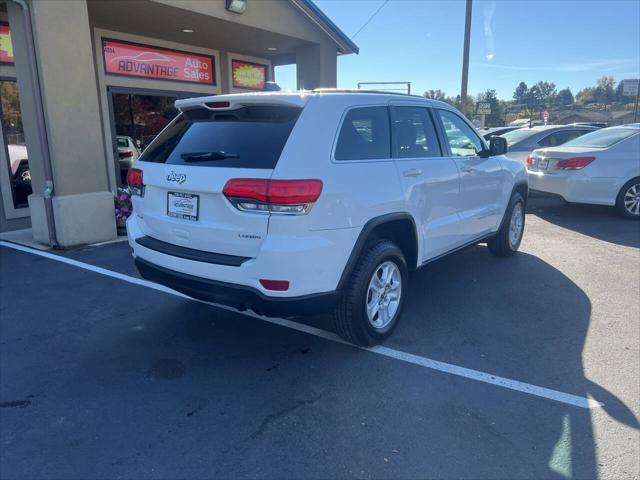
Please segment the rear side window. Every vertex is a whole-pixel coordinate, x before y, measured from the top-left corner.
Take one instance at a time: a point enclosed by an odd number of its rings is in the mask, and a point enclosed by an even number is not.
[[[564,130],[557,132],[553,133],[539,141],[538,144],[543,147],[552,147],[561,145],[569,141],[579,137],[583,135],[589,131],[583,130]]]
[[[638,134],[640,130],[632,128],[617,127],[613,127],[591,132],[569,142],[564,146],[574,146],[592,148],[607,148],[633,135]]]
[[[416,107],[393,107],[394,152],[396,158],[413,158],[440,157],[442,156],[434,125],[432,120],[426,108]]]
[[[391,159],[391,150],[389,116],[387,107],[361,107],[349,110],[343,122],[339,135],[335,153],[335,160]]]
[[[222,112],[209,110],[203,107],[184,111],[164,130],[158,135],[140,157],[140,161],[181,165],[217,167],[265,169],[274,169],[301,110],[300,108],[275,106],[248,106],[235,110]]]

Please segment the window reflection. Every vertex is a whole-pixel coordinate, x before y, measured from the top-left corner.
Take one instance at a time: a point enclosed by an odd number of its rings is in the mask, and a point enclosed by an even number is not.
[[[18,90],[16,81],[4,80],[0,82],[0,119],[2,123],[2,131],[6,148],[6,156],[8,164],[12,197],[14,208],[23,208],[28,206],[28,196],[32,193],[31,176],[28,161],[28,154],[25,141],[20,107]]]

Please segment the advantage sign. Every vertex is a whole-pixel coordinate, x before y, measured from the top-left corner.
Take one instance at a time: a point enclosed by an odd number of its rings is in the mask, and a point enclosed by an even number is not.
[[[638,93],[639,79],[624,79],[623,82],[623,96],[636,96]]]
[[[476,104],[476,114],[481,115],[490,115],[491,113],[491,106],[490,102],[480,102]]]
[[[234,88],[255,90],[263,90],[267,79],[267,74],[268,66],[266,65],[243,61],[237,60],[232,60],[232,70],[233,86]]]
[[[127,42],[103,39],[103,58],[106,73],[111,74],[193,83],[215,85],[214,57],[210,56],[166,49]]]

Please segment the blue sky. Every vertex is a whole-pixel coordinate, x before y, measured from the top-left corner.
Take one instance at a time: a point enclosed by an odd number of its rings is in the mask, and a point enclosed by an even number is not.
[[[471,39],[469,83],[469,93],[474,95],[489,88],[496,89],[499,98],[510,99],[517,84],[524,80],[529,86],[539,80],[553,81],[559,88],[570,87],[575,95],[579,89],[593,84],[603,75],[613,76],[616,80],[638,77],[640,73],[640,0],[548,0],[528,1],[506,0],[474,0]],[[338,87],[355,88],[358,81],[412,81],[412,93],[420,94],[428,89],[440,89],[451,95],[459,94],[463,44],[465,3],[461,0],[390,0],[374,18],[354,39],[360,50],[360,55],[349,55],[338,58]],[[316,4],[349,36],[353,35],[382,4],[385,0],[315,0]],[[294,67],[279,67],[276,71],[276,81],[285,88],[295,88]]]

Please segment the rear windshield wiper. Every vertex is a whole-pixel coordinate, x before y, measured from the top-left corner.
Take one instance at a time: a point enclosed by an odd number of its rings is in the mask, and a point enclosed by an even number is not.
[[[182,159],[186,162],[195,162],[215,160],[222,160],[231,158],[235,159],[240,158],[238,154],[232,153],[227,153],[221,150],[220,151],[200,152],[187,152],[180,155]]]

